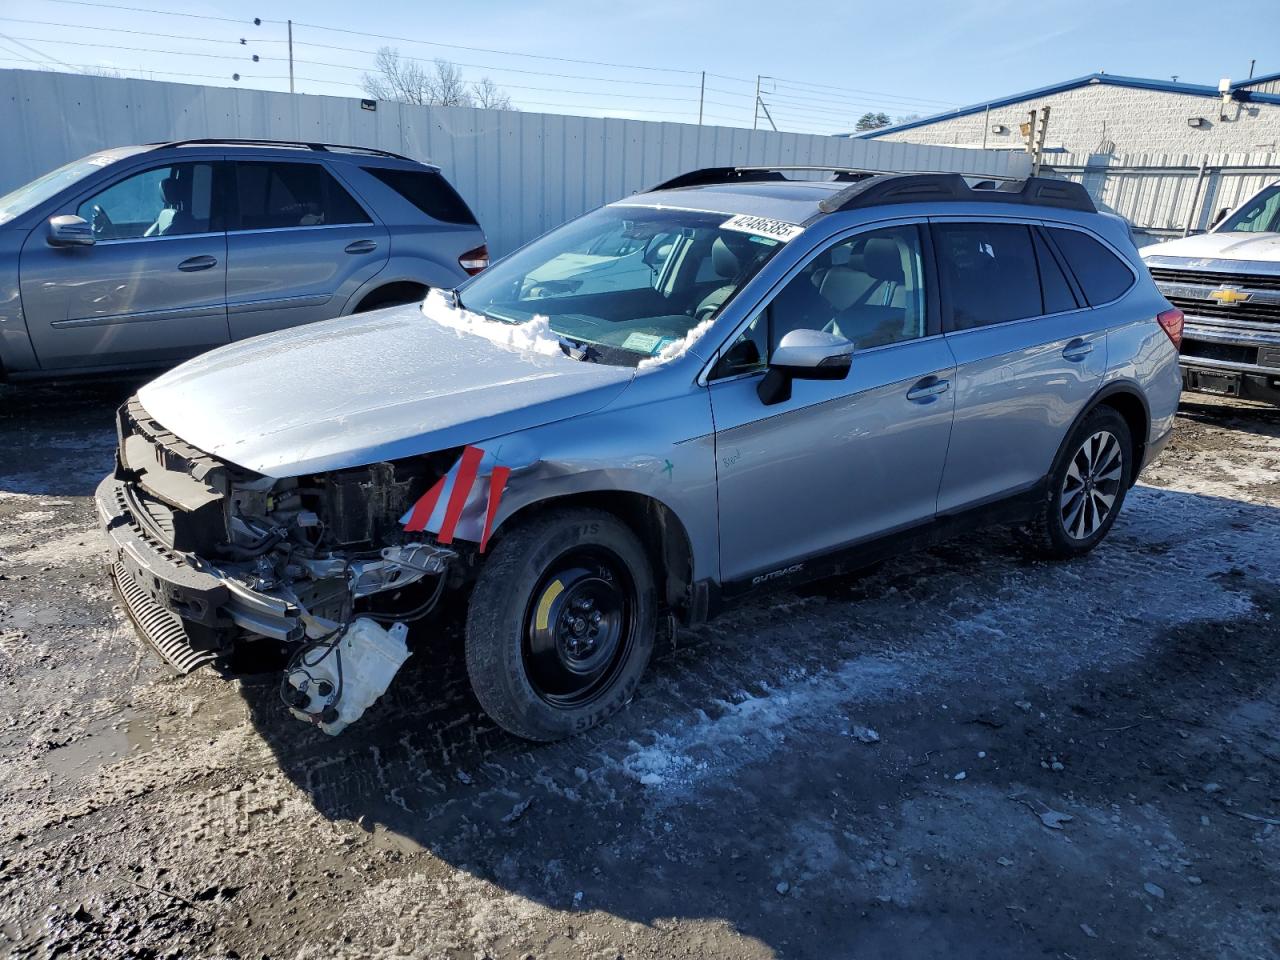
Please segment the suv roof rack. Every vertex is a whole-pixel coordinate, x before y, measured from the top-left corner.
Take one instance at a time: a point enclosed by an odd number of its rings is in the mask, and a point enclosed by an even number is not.
[[[860,181],[820,201],[819,208],[824,214],[884,204],[924,202],[997,202],[1043,206],[1094,213],[1098,210],[1082,184],[1071,181],[1032,177],[995,183],[996,178],[982,176],[977,186],[971,186],[962,174],[954,173],[930,173],[926,174],[896,174],[879,176]]]
[[[195,145],[228,145],[278,147],[304,149],[321,152],[350,152],[414,162],[411,158],[393,152],[370,147],[317,142],[282,140],[238,138],[195,138],[172,141],[160,141],[147,144],[157,149]]]
[[[849,186],[820,201],[818,209],[825,213],[893,203],[974,201],[1016,203],[1097,212],[1094,202],[1082,185],[1076,182],[1038,177],[1016,178],[1000,175],[941,172],[905,172],[841,166],[783,165],[763,166],[712,167],[687,172],[656,185],[651,191],[743,182],[773,182],[789,180],[782,171],[830,172],[836,181],[848,181]]]

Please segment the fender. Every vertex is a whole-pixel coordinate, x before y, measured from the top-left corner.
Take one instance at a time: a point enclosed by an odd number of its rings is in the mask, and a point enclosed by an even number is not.
[[[1144,393],[1134,380],[1127,378],[1121,378],[1103,385],[1090,399],[1076,416],[1065,433],[1061,444],[1051,463],[1045,479],[1053,474],[1067,454],[1068,442],[1084,419],[1100,404],[1109,398],[1119,395],[1138,400],[1142,407],[1145,427],[1141,435],[1133,438],[1138,444],[1140,451],[1145,451],[1148,444],[1151,419],[1149,404]],[[1142,466],[1142,455],[1137,458],[1130,482],[1130,486],[1136,483],[1138,474]]]

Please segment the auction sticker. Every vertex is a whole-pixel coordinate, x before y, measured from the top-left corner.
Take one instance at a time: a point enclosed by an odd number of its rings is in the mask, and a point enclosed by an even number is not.
[[[798,225],[770,218],[750,215],[737,215],[722,223],[721,229],[737,231],[785,242],[795,238],[801,234],[804,228]]]

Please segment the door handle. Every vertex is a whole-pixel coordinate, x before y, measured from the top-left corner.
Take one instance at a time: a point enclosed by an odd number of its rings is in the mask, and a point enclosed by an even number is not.
[[[1073,362],[1082,360],[1093,351],[1093,343],[1082,339],[1077,338],[1073,340],[1063,349],[1062,354],[1063,358]]]
[[[929,377],[918,382],[906,395],[909,401],[924,403],[931,402],[951,388],[949,380]]]
[[[345,252],[349,254],[358,254],[371,253],[377,249],[377,242],[368,239],[355,241],[345,246]]]
[[[217,265],[218,261],[215,257],[206,255],[192,257],[185,260],[178,264],[178,270],[185,272],[192,272],[204,270],[211,268]]]

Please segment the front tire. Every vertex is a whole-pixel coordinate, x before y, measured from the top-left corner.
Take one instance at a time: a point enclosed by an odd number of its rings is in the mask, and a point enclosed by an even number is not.
[[[515,527],[497,540],[479,575],[469,601],[465,641],[467,670],[474,692],[488,716],[509,732],[533,741],[554,741],[591,728],[630,702],[654,645],[656,598],[653,573],[644,549],[634,533],[611,514],[595,509],[553,509]]]
[[[1029,530],[1032,544],[1042,555],[1059,559],[1080,556],[1092,550],[1109,532],[1122,506],[1135,469],[1131,434],[1125,419],[1112,407],[1100,406],[1090,412],[1071,434],[1050,476],[1047,496]]]

